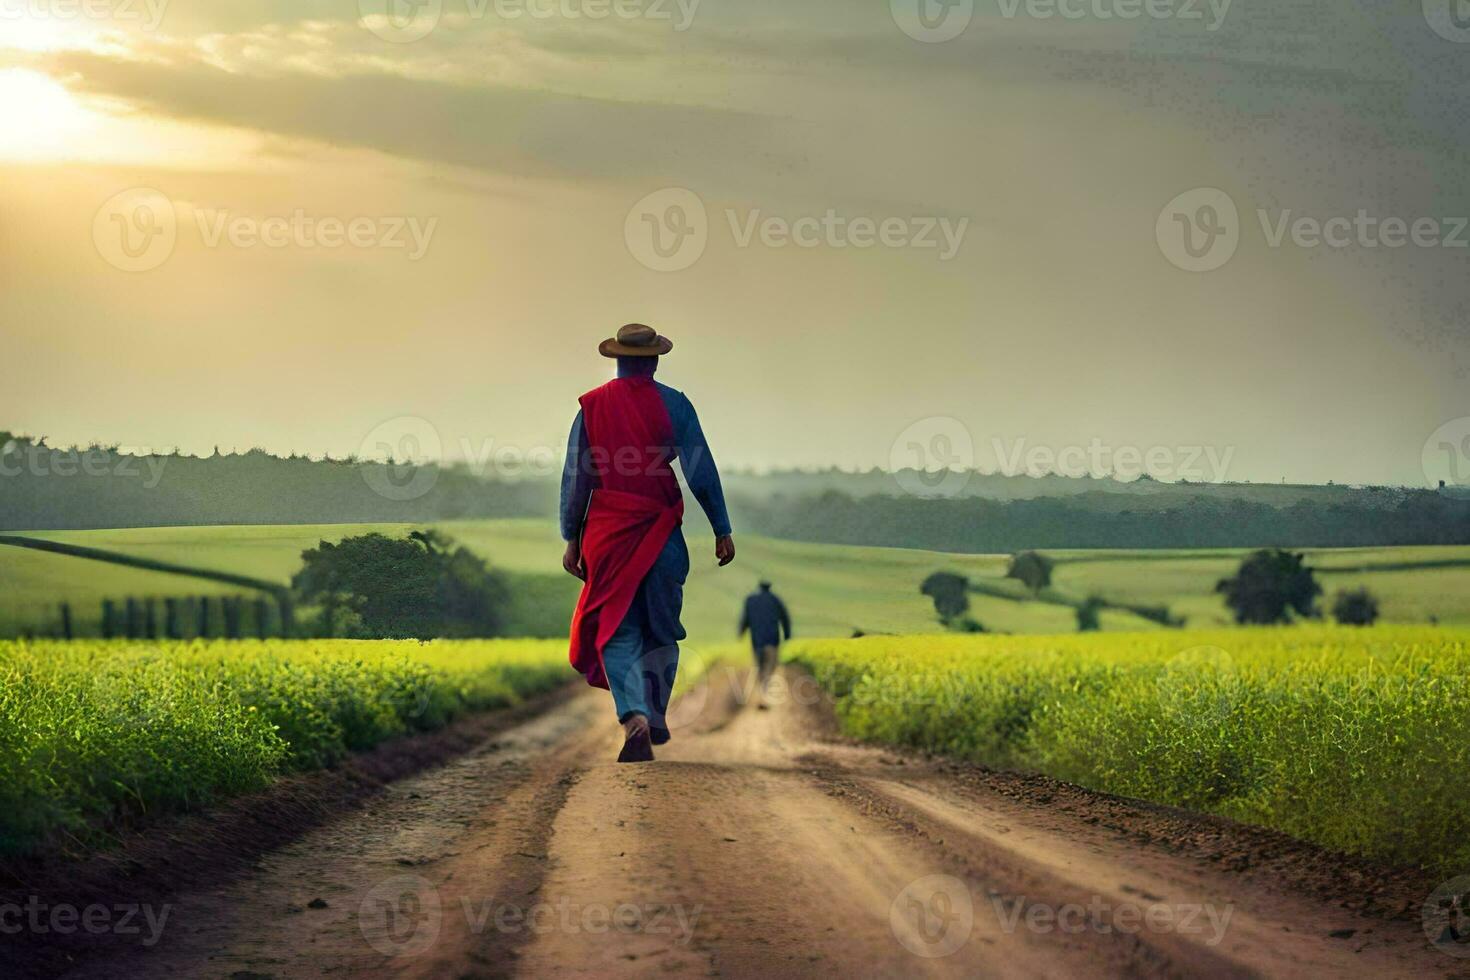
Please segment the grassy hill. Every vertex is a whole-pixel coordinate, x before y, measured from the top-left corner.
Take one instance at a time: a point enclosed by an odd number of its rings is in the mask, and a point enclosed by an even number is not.
[[[1097,594],[1115,602],[1143,605],[1166,604],[1195,628],[1229,624],[1229,614],[1213,590],[1216,581],[1232,573],[1244,551],[1057,551],[1052,602],[1032,601],[1018,583],[1003,579],[1007,557],[805,543],[741,535],[737,563],[724,570],[715,568],[709,532],[693,521],[687,529],[693,564],[685,595],[685,620],[694,644],[724,643],[732,637],[741,599],[762,578],[770,578],[791,607],[799,634],[808,636],[932,632],[937,628],[930,602],[916,591],[925,576],[941,568],[963,573],[977,584],[971,613],[991,631],[1015,633],[1065,633],[1075,631],[1075,615],[1063,602]],[[374,531],[400,537],[412,524],[330,524],[326,525],[207,526],[40,532],[30,536],[285,583],[299,566],[301,552],[320,543]],[[1470,624],[1470,548],[1419,547],[1308,551],[1329,600],[1337,589],[1366,586],[1379,596],[1386,622]],[[62,598],[94,608],[105,597],[217,594],[235,589],[209,582],[13,548],[0,548],[0,578],[7,583],[10,599],[0,601],[0,631],[20,617],[16,607],[41,608]],[[506,570],[534,576],[536,616],[557,623],[574,600],[578,584],[560,571],[561,542],[552,523],[536,519],[443,521],[435,525]],[[1130,613],[1109,610],[1101,618],[1106,630],[1152,630],[1160,627]]]
[[[1365,586],[1380,599],[1383,621],[1408,624],[1427,623],[1433,618],[1444,624],[1470,624],[1470,547],[1403,547],[1399,548],[1305,549],[1309,563],[1316,571],[1328,605],[1335,592]],[[1208,551],[1095,551],[1047,553],[1059,561],[1053,582],[1060,588],[1076,594],[1097,593],[1107,598],[1143,604],[1167,604],[1194,629],[1231,624],[1231,617],[1220,596],[1213,593],[1215,582],[1234,573],[1246,549],[1223,549]]]
[[[59,617],[58,604],[69,602],[79,616],[98,618],[103,599],[120,599],[129,596],[189,596],[237,594],[243,591],[235,587],[192,577],[145,570],[11,547],[0,548],[0,636],[10,635],[27,625],[50,623]]]
[[[693,565],[685,593],[685,621],[694,643],[726,642],[732,637],[742,597],[763,577],[770,578],[791,607],[798,631],[804,635],[845,636],[859,630],[870,633],[912,633],[937,630],[931,603],[917,592],[920,581],[936,568],[953,568],[973,577],[998,579],[1006,568],[1004,556],[957,556],[899,549],[826,546],[741,535],[737,562],[725,570],[715,568],[710,537],[695,525],[687,529]],[[320,543],[374,531],[397,536],[418,525],[400,524],[313,525],[138,528],[92,531],[37,532],[29,536],[285,582],[299,566],[301,552]],[[441,522],[435,525],[503,569],[563,578],[569,604],[578,585],[560,570],[561,543],[553,524],[536,519]],[[1072,612],[1060,606],[975,596],[975,616],[993,630],[1032,633],[1067,632],[1076,627]],[[1127,614],[1107,613],[1103,619],[1106,629],[1147,629],[1154,625]],[[75,578],[81,582],[112,568],[102,563],[73,560]],[[17,549],[0,549],[0,566],[8,578]]]

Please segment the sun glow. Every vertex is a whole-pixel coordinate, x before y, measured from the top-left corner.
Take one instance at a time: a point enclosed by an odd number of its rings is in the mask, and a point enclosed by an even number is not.
[[[74,154],[78,142],[90,128],[90,115],[62,85],[45,75],[31,70],[14,68],[0,70],[0,159],[31,161],[63,158]]]
[[[0,0],[0,49],[6,48],[25,51],[42,52],[57,50],[69,46],[74,42],[76,33],[74,22],[58,18],[26,16],[11,5]]]

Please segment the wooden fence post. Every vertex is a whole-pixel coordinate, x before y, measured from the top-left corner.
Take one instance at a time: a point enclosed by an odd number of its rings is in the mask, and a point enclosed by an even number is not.
[[[180,615],[179,599],[175,597],[165,597],[164,602],[164,630],[167,638],[177,640],[182,638],[182,633]]]
[[[150,596],[143,601],[144,621],[144,632],[147,638],[156,640],[159,636],[156,598]]]
[[[268,638],[269,628],[269,605],[263,597],[257,597],[254,603],[255,621],[257,637],[262,640]]]
[[[137,599],[131,596],[126,599],[126,631],[128,639],[137,639],[141,636],[143,628],[141,607]]]
[[[294,617],[294,602],[288,593],[283,592],[278,594],[278,606],[280,618],[281,636],[286,637],[294,637],[296,633]]]
[[[241,639],[242,632],[241,613],[242,609],[241,596],[223,596],[221,600],[224,623],[224,632],[226,637],[233,640]]]
[[[72,614],[71,608],[68,602],[61,602],[60,609],[62,632],[63,638],[69,641],[74,639],[74,632]]]
[[[102,635],[104,639],[113,639],[116,633],[116,612],[113,600],[105,598],[102,602]]]
[[[197,636],[208,639],[212,631],[210,604],[208,596],[199,596]]]

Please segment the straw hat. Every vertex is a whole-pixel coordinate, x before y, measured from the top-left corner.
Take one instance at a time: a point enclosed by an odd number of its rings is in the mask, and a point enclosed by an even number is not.
[[[672,341],[658,334],[652,327],[643,324],[631,323],[619,328],[615,337],[607,339],[600,344],[599,350],[602,355],[609,358],[624,357],[655,357],[669,353],[673,347]]]

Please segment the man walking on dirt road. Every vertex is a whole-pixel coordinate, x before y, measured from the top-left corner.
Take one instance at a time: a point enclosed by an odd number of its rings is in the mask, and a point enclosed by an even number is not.
[[[748,630],[750,634],[762,699],[759,708],[766,708],[764,697],[768,687],[769,680],[779,661],[779,648],[783,638],[789,640],[791,635],[791,620],[786,606],[772,590],[772,582],[760,581],[758,591],[747,597],[740,621],[738,635],[743,635]]]
[[[678,666],[679,642],[687,636],[680,622],[683,587],[690,561],[682,531],[683,499],[671,462],[679,458],[691,490],[715,531],[715,556],[721,568],[734,560],[735,550],[720,478],[692,404],[682,393],[653,380],[661,356],[672,350],[672,342],[643,324],[628,324],[599,346],[602,356],[618,359],[617,379],[583,395],[571,431],[562,482],[561,531],[567,543],[562,566],[584,583],[571,626],[571,663],[592,685],[610,690],[626,737],[618,762],[653,761],[652,747],[669,741],[666,713]]]

